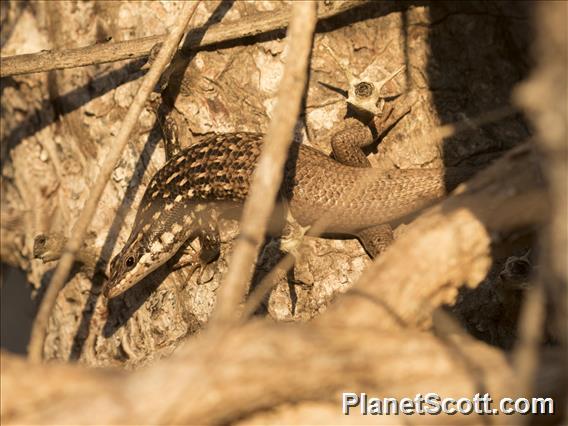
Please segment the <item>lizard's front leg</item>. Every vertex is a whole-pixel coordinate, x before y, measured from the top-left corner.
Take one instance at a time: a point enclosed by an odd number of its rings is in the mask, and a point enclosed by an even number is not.
[[[210,278],[203,280],[203,275],[206,270],[208,265],[219,257],[221,248],[219,233],[216,223],[212,224],[214,229],[204,229],[199,231],[197,237],[200,244],[198,252],[190,245],[191,241],[188,241],[170,261],[167,265],[173,270],[181,269],[187,266],[191,266],[190,275],[192,275],[196,270],[200,270],[198,283],[208,282]]]
[[[369,255],[373,258],[377,257],[382,252],[391,244],[394,239],[393,230],[389,224],[383,224],[365,229],[357,233],[357,237]]]

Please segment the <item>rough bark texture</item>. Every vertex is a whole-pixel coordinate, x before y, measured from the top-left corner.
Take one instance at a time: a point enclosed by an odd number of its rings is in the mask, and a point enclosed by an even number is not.
[[[273,324],[260,318],[221,337],[206,330],[188,341],[175,355],[131,374],[58,366],[31,366],[10,355],[2,354],[2,418],[8,422],[185,423],[228,422],[337,423],[346,419],[338,416],[338,394],[347,389],[395,397],[431,392],[457,397],[488,391],[492,397],[515,396],[519,383],[505,354],[515,343],[517,318],[532,264],[539,259],[534,237],[546,220],[543,267],[552,312],[545,337],[552,347],[537,375],[535,394],[565,397],[565,372],[557,358],[565,345],[566,295],[566,4],[544,7],[536,19],[530,3],[397,3],[370,4],[317,24],[304,115],[297,127],[297,139],[329,152],[328,138],[344,126],[345,100],[325,84],[347,89],[345,77],[324,46],[328,46],[353,73],[376,80],[406,63],[406,71],[385,87],[389,93],[405,92],[405,96],[388,100],[387,105],[409,110],[368,154],[373,166],[385,169],[485,163],[528,139],[531,131],[519,114],[445,138],[437,137],[439,126],[458,121],[470,123],[478,116],[508,105],[514,86],[527,77],[533,65],[529,50],[535,21],[542,40],[533,56],[540,64],[531,81],[517,96],[530,113],[543,157],[536,156],[532,147],[518,147],[494,168],[410,225],[397,227],[395,244],[372,265],[357,240],[310,239],[294,269],[281,277],[258,315],[281,321],[313,321],[308,324]],[[24,270],[38,300],[55,265],[32,259],[33,239],[38,233],[67,235],[139,83],[141,60],[6,78],[2,80],[2,208],[0,256],[3,262]],[[182,341],[202,329],[211,314],[237,224],[229,221],[222,225],[222,254],[201,283],[184,271],[159,273],[127,295],[108,304],[101,294],[102,275],[78,268],[61,293],[50,322],[44,353],[47,360],[77,360],[88,366],[139,367],[170,354]],[[178,123],[186,145],[211,132],[263,131],[267,128],[285,61],[294,59],[277,32],[216,46],[192,55],[183,78],[167,88],[163,99],[174,104],[168,115]],[[2,5],[2,55],[36,52],[46,48],[83,46],[108,39],[121,40],[165,33],[180,5],[167,2],[100,2],[87,3],[53,2]],[[148,105],[133,139],[104,194],[88,242],[104,266],[125,241],[146,183],[165,160],[152,105]],[[262,11],[290,6],[281,2],[203,3],[198,7],[196,22],[227,21]],[[256,268],[256,283],[277,262],[278,244],[270,239]],[[415,417],[408,422],[479,422],[478,417]],[[469,333],[495,346],[476,342],[443,314],[451,311]],[[555,28],[558,32],[551,45],[542,41]],[[541,180],[537,162],[546,169],[546,181]],[[551,121],[561,129],[549,136]],[[516,270],[521,261],[529,264],[528,270]],[[457,292],[464,282],[472,288]],[[338,302],[324,313],[333,298]],[[362,275],[357,287],[345,294]]]
[[[346,88],[344,76],[323,45],[328,45],[352,72],[375,80],[406,62],[406,73],[387,85],[387,93],[411,92],[404,100],[413,110],[395,125],[370,156],[373,166],[385,169],[453,165],[468,159],[483,163],[486,155],[502,151],[527,138],[527,129],[520,119],[512,118],[444,140],[429,137],[437,126],[470,118],[507,104],[511,88],[529,69],[523,58],[530,21],[526,10],[489,4],[442,5],[405,7],[393,4],[373,4],[321,23],[315,42],[305,116],[296,137],[329,152],[328,138],[341,127],[346,112],[344,99],[320,83]],[[39,290],[54,266],[30,259],[33,237],[39,233],[67,233],[88,193],[87,189],[97,173],[97,167],[138,84],[135,64],[116,63],[17,77],[3,90],[4,130],[4,194],[3,223],[18,223],[3,227],[3,260],[27,269],[29,282]],[[155,282],[108,307],[100,295],[101,278],[77,273],[62,293],[52,320],[45,353],[49,358],[68,359],[72,357],[93,365],[125,363],[133,365],[175,348],[179,339],[200,329],[210,315],[236,224],[230,223],[223,230],[223,254],[209,282],[199,285],[184,272],[155,276]],[[210,132],[265,131],[284,63],[288,55],[278,33],[263,37],[259,43],[228,46],[198,54],[190,61],[171,115],[181,123],[184,144]],[[113,37],[116,41],[165,32],[177,5],[104,2],[85,4],[59,3],[35,5],[24,10],[2,54],[23,53],[49,47],[76,47]],[[307,320],[320,313],[335,295],[348,289],[370,261],[356,240],[313,239],[292,272],[282,278],[265,305],[269,315],[280,320]],[[104,196],[99,213],[93,222],[91,245],[100,251],[104,264],[123,245],[145,184],[164,159],[151,107],[140,119],[140,128]],[[288,6],[264,2],[218,6],[217,19],[229,20],[264,10]],[[278,249],[267,248],[256,275],[258,280],[274,263]],[[216,5],[204,4],[197,10],[204,18]]]

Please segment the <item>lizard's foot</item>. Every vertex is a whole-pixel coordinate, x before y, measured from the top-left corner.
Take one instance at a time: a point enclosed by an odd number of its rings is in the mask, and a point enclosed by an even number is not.
[[[212,280],[214,273],[214,269],[212,266],[213,261],[219,257],[220,253],[220,242],[218,233],[204,233],[199,235],[198,239],[200,247],[194,248],[191,243],[187,243],[170,262],[169,266],[173,271],[190,265],[190,273],[189,278],[191,278],[196,271],[199,269],[198,284],[203,284]]]
[[[382,252],[391,244],[394,239],[393,232],[391,226],[387,224],[382,224],[365,229],[361,231],[356,235],[369,255],[373,258],[377,257]]]
[[[170,262],[169,267],[173,270],[178,270],[189,266],[189,272],[188,281],[192,277],[195,272],[199,271],[197,282],[199,285],[204,284],[212,280],[214,273],[211,262],[204,261],[201,257],[201,253],[184,253],[179,256],[177,256]]]

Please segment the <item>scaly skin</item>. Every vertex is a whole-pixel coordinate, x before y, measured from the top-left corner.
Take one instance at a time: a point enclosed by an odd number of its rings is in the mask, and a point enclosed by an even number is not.
[[[213,206],[217,211],[243,202],[247,195],[253,171],[260,152],[263,135],[252,133],[235,133],[216,136],[183,150],[169,161],[152,179],[142,199],[130,237],[122,250],[111,262],[110,279],[105,288],[105,294],[110,298],[120,295],[170,259],[188,240],[215,231],[210,216]],[[464,180],[472,173],[449,173],[447,169],[415,169],[383,171],[372,168],[346,166],[310,147],[294,143],[286,167],[280,195],[288,200],[291,214],[302,225],[309,225],[326,214],[328,221],[326,232],[362,235],[361,240],[370,254],[375,255],[379,250],[368,246],[373,243],[369,230],[376,226],[384,234],[382,226],[401,218],[445,195],[457,183]]]

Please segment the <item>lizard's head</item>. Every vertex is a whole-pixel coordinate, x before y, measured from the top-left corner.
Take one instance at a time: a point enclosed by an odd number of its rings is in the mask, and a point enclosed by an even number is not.
[[[136,284],[160,266],[169,260],[174,252],[176,251],[167,245],[174,243],[169,237],[168,233],[154,234],[151,239],[145,240],[140,232],[137,238],[125,246],[121,252],[112,259],[110,266],[110,280],[105,284],[104,293],[107,298],[112,298],[121,294]]]

